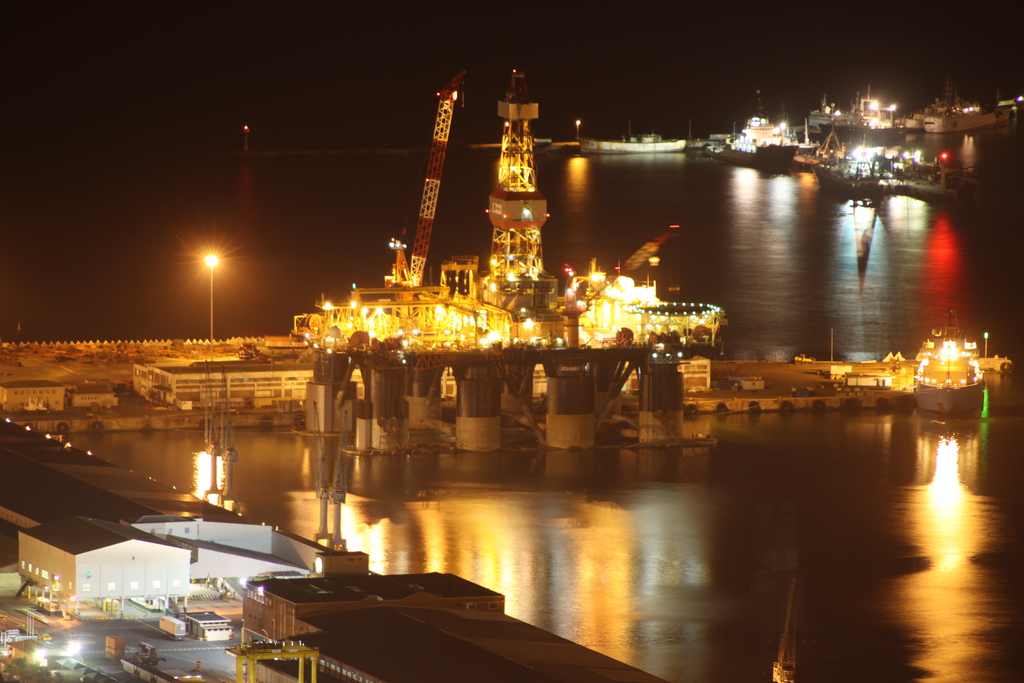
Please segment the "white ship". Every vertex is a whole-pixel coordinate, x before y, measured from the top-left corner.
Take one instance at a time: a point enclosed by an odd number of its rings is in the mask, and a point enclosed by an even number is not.
[[[979,366],[977,342],[967,342],[955,325],[951,310],[947,327],[935,331],[922,347],[917,357],[919,364],[915,377],[915,397],[918,410],[946,417],[970,417],[980,415],[984,397],[983,374]]]
[[[581,154],[614,154],[683,152],[686,147],[687,139],[675,139],[667,140],[654,133],[634,136],[628,134],[617,140],[603,140],[588,138],[579,138]]]
[[[943,112],[923,117],[923,128],[926,133],[950,133],[998,127],[1009,123],[1010,115],[1009,109],[998,107],[986,110],[976,103],[966,104],[957,104]]]

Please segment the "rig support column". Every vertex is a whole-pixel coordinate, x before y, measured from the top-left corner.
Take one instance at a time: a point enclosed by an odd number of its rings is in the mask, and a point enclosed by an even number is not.
[[[547,445],[554,448],[588,448],[594,445],[595,426],[594,411],[594,381],[590,364],[582,359],[567,359],[545,368],[547,375],[547,415],[546,438]]]
[[[313,431],[313,425],[319,425],[321,433],[334,433],[340,431],[335,410],[336,402],[342,398],[337,395],[350,383],[354,366],[352,358],[344,353],[327,353],[325,349],[319,348],[314,359],[313,381],[306,384],[306,409],[305,414],[306,430]]]
[[[684,408],[683,403],[683,376],[677,363],[669,362],[651,362],[655,359],[648,358],[646,362],[638,368],[640,391],[639,414],[639,445],[665,445],[680,441],[683,435]]]
[[[415,428],[429,426],[429,420],[436,420],[441,418],[441,378],[443,367],[408,371],[405,388],[409,417],[409,427]]]
[[[479,451],[497,450],[501,445],[501,381],[495,368],[491,366],[461,366],[456,369],[457,390],[455,435],[457,447],[464,450]]]
[[[621,392],[615,391],[614,406],[606,410],[609,398],[612,393],[612,361],[605,359],[600,359],[593,362],[594,384],[594,399],[595,415],[604,412],[611,414],[617,413],[621,400]]]
[[[358,451],[367,451],[372,449],[374,445],[373,438],[373,406],[372,402],[364,400],[358,400],[355,405],[355,446]]]
[[[375,368],[373,372],[374,378],[372,389],[373,414],[372,435],[373,448],[387,450],[405,447],[408,443],[409,413],[404,391],[407,371],[403,368]]]

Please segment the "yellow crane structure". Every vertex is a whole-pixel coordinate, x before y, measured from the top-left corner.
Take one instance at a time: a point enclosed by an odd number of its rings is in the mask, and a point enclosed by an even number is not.
[[[439,100],[426,176],[421,201],[410,266],[405,257],[406,244],[396,238],[391,240],[390,247],[397,252],[392,274],[386,281],[387,286],[419,287],[422,283],[439,193],[443,168],[449,137],[454,107],[466,71],[462,71],[449,82],[438,94]]]
[[[317,683],[319,650],[296,642],[290,642],[268,641],[237,645],[226,650],[234,655],[236,659],[236,683],[257,683],[256,668],[256,663],[261,660],[274,659],[300,659],[300,664],[298,670],[298,683],[305,683],[305,660],[310,660],[311,678],[310,683]]]
[[[546,197],[538,190],[534,154],[534,137],[531,130],[531,121],[539,117],[539,104],[531,101],[524,74],[515,70],[504,100],[498,101],[498,115],[504,119],[497,188],[490,194],[488,212],[493,231],[491,254],[483,294],[484,300],[511,311],[520,319],[543,319],[554,314],[557,306],[557,281],[544,271],[541,230],[548,217]]]

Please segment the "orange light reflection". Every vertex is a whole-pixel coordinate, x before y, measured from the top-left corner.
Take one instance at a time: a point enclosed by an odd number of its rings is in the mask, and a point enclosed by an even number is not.
[[[984,550],[986,543],[984,500],[970,491],[976,484],[978,457],[978,433],[949,431],[941,434],[923,434],[919,437],[917,478],[919,485],[909,491],[908,534],[928,563],[926,568],[900,580],[899,608],[920,642],[915,664],[940,680],[956,672],[969,671],[972,663],[984,658],[985,650],[979,644],[993,625],[982,616],[985,612],[978,596],[986,580],[983,568],[970,559]]]

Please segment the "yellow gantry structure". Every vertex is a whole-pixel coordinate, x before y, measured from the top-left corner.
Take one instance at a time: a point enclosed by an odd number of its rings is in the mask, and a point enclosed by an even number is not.
[[[319,313],[295,316],[294,332],[304,336],[311,345],[320,344],[331,345],[347,339],[349,349],[360,343],[371,344],[375,340],[396,339],[404,348],[413,347],[421,350],[444,349],[477,349],[494,341],[510,339],[512,324],[511,312],[442,286],[407,288],[354,289],[350,301],[340,305],[322,301]]]
[[[317,683],[317,679],[319,652],[317,648],[308,647],[300,643],[271,641],[273,642],[256,642],[246,645],[239,645],[225,650],[236,657],[236,683],[257,683],[256,664],[259,660],[276,659],[299,659],[300,663],[298,671],[298,683],[305,683],[305,660],[310,659],[311,679],[310,683]]]
[[[530,101],[524,73],[513,72],[512,81],[504,100],[498,101],[498,115],[503,118],[504,124],[497,186],[490,196],[489,216],[493,227],[492,250],[489,266],[491,279],[500,282],[544,277],[541,243],[541,229],[547,218],[547,205],[545,197],[538,191],[534,155],[534,141],[530,121],[539,117],[539,105]]]

